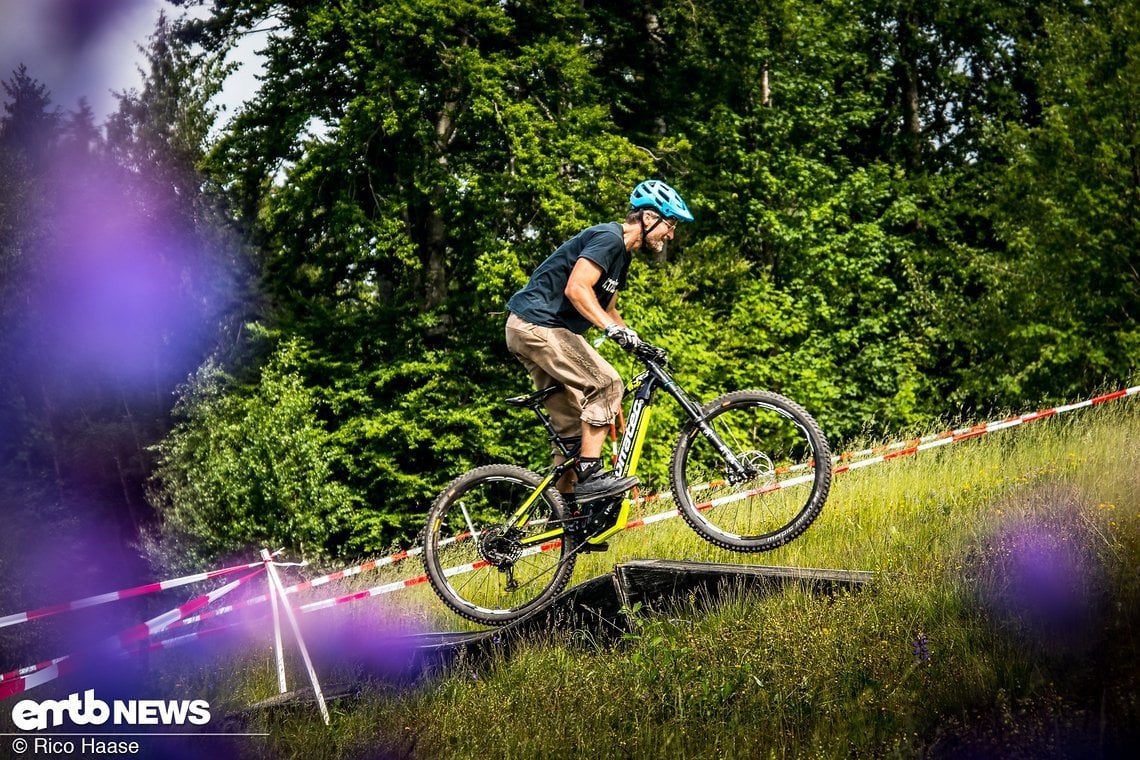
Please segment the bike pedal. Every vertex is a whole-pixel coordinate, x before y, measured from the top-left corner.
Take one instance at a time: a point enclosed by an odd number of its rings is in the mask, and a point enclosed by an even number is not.
[[[608,542],[595,543],[591,543],[587,541],[579,545],[576,550],[578,553],[582,553],[605,552],[609,550]]]

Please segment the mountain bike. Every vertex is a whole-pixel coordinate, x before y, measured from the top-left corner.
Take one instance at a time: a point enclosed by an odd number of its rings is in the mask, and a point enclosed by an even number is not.
[[[667,352],[644,342],[632,352],[646,368],[625,387],[626,398],[632,398],[614,469],[621,476],[636,474],[657,390],[663,390],[678,403],[686,416],[673,451],[670,468],[671,496],[685,521],[704,539],[719,547],[740,552],[759,552],[774,549],[800,536],[820,514],[830,488],[832,469],[828,444],[816,421],[800,405],[777,393],[755,390],[732,391],[704,405],[692,401],[669,373]],[[603,549],[607,539],[626,528],[634,500],[629,495],[593,502],[583,514],[570,515],[555,484],[576,462],[577,451],[556,432],[542,404],[563,386],[557,385],[506,400],[509,406],[534,411],[563,460],[543,475],[513,464],[493,464],[472,469],[451,482],[435,500],[429,512],[423,543],[424,564],[432,587],[445,604],[461,616],[484,624],[503,625],[544,607],[567,585],[580,552]]]

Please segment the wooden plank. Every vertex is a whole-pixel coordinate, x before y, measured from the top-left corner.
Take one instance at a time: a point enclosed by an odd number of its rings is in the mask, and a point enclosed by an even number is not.
[[[627,569],[636,572],[642,570],[654,571],[666,575],[684,575],[694,573],[708,575],[762,577],[776,579],[819,581],[827,581],[841,585],[854,586],[870,583],[874,576],[873,572],[856,570],[807,568],[784,566],[773,566],[648,559],[650,560],[633,560],[617,565],[615,569],[620,570]]]
[[[472,656],[511,649],[518,641],[555,630],[573,628],[604,636],[623,633],[628,628],[622,611],[638,602],[650,607],[669,601],[684,600],[697,591],[711,600],[734,588],[755,591],[770,590],[793,583],[801,583],[817,592],[832,593],[838,588],[855,588],[871,582],[873,574],[865,571],[728,564],[663,560],[634,560],[617,565],[612,573],[590,579],[565,590],[547,607],[506,626],[475,632],[422,634],[416,637],[416,647],[431,659],[446,660],[460,652]]]
[[[838,589],[855,589],[873,581],[873,574],[867,571],[675,561],[669,560],[635,560],[618,565],[614,571],[627,606],[638,603],[651,608],[670,605],[697,594],[704,600],[715,600],[732,591],[770,591],[798,583],[815,593],[832,594]]]
[[[625,632],[624,621],[620,615],[621,605],[615,586],[615,576],[611,573],[589,579],[562,592],[546,607],[507,625],[474,632],[438,633],[417,634],[409,638],[416,651],[420,666],[429,667],[449,663],[461,654],[469,658],[487,657],[494,651],[506,656],[521,642],[558,630],[587,630],[599,633]]]

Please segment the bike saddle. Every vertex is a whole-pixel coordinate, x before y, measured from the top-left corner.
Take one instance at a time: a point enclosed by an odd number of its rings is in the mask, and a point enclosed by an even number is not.
[[[563,384],[556,384],[526,395],[512,397],[505,399],[505,403],[512,407],[525,408],[536,408],[542,404],[546,399],[563,389]]]

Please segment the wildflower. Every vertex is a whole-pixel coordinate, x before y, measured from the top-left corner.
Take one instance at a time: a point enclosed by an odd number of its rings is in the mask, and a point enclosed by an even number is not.
[[[920,633],[913,643],[913,651],[916,664],[929,661],[931,657],[928,638],[924,633]]]

